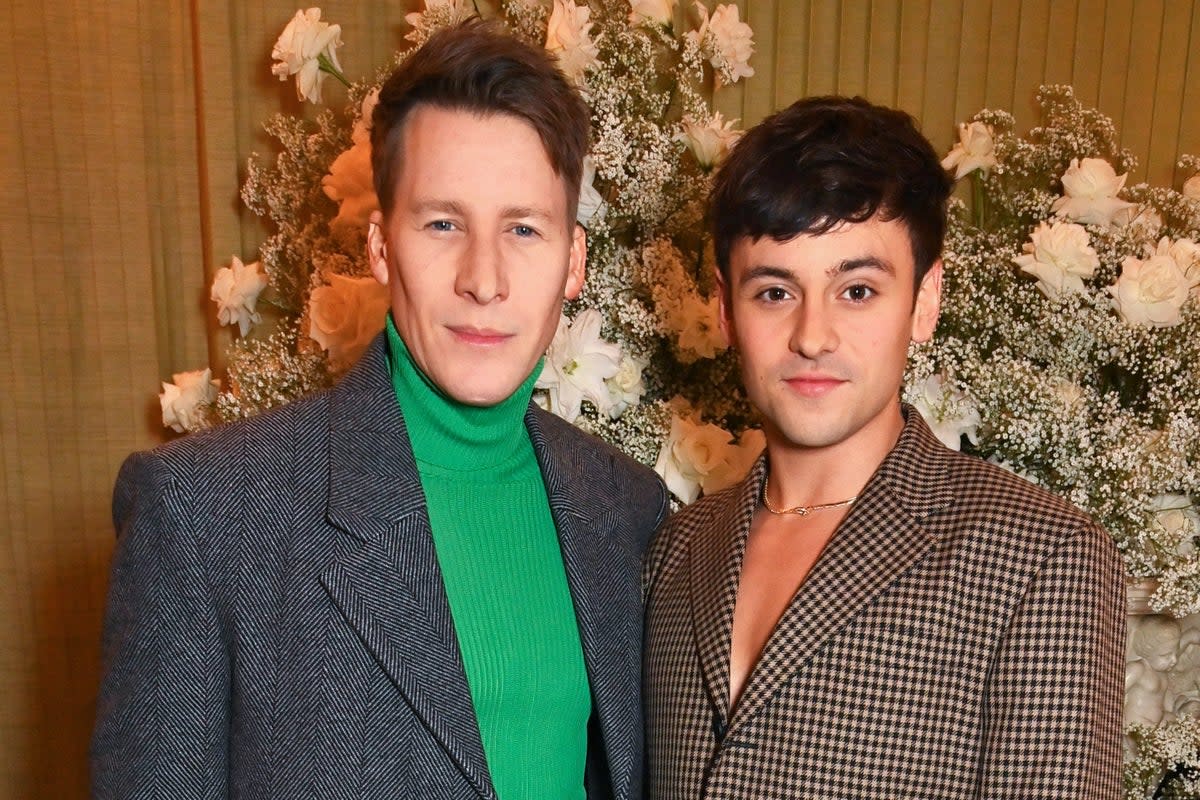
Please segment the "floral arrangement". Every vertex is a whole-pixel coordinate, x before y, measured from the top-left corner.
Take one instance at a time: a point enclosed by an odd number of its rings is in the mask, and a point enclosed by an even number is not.
[[[1176,721],[1155,727],[1137,724],[1127,730],[1127,760],[1124,768],[1123,777],[1126,800],[1193,800],[1200,796],[1200,720],[1190,716],[1181,716]]]
[[[544,407],[619,446],[663,475],[674,494],[685,503],[739,479],[762,447],[761,432],[752,431],[737,444],[730,431],[745,429],[751,415],[735,378],[735,363],[719,330],[703,216],[711,173],[740,132],[710,106],[712,93],[751,75],[752,33],[733,4],[677,8],[676,0],[506,1],[497,12],[510,34],[554,52],[562,72],[578,86],[592,110],[592,145],[586,162],[578,219],[588,230],[588,275],[584,293],[567,307],[537,383],[536,398]],[[273,71],[282,81],[294,77],[300,98],[318,103],[326,76],[348,85],[349,112],[321,111],[312,124],[279,114],[265,126],[281,147],[273,165],[252,158],[241,197],[275,228],[251,265],[236,258],[217,273],[211,290],[220,322],[237,328],[222,385],[206,370],[176,375],[161,395],[164,423],[180,432],[251,415],[327,385],[355,361],[384,322],[388,294],[370,277],[365,248],[366,218],[377,205],[371,182],[368,123],[384,71],[354,84],[339,71],[340,29],[314,8],[296,12],[272,50]],[[410,48],[421,45],[433,31],[479,13],[467,0],[427,0],[425,10],[408,14]],[[271,336],[255,335],[260,303],[272,306],[279,323]]]
[[[1124,187],[1134,159],[1117,145],[1112,121],[1080,104],[1068,87],[1049,86],[1038,92],[1043,121],[1024,137],[1016,135],[1011,114],[984,110],[960,128],[960,140],[942,164],[972,182],[971,204],[955,203],[947,241],[942,317],[934,342],[913,351],[907,394],[946,442],[999,464],[1071,500],[1106,526],[1122,551],[1131,577],[1159,579],[1151,607],[1183,616],[1200,610],[1200,521],[1194,501],[1200,496],[1200,209],[1200,178],[1190,178],[1181,191],[1146,185]],[[1200,159],[1186,156],[1180,163],[1186,171],[1200,172]]]
[[[1134,159],[1118,146],[1112,122],[1077,101],[1068,87],[1045,87],[1039,94],[1043,123],[1022,137],[1005,111],[983,111],[959,128],[960,140],[942,164],[970,184],[969,202],[952,201],[941,325],[932,343],[912,349],[906,393],[947,444],[979,455],[1069,498],[1108,527],[1125,556],[1130,575],[1159,579],[1153,607],[1183,616],[1200,608],[1200,332],[1200,158],[1184,156],[1182,189],[1124,185]],[[677,0],[503,0],[497,13],[510,34],[550,50],[592,108],[593,140],[584,175],[578,219],[588,230],[588,277],[583,294],[565,309],[536,385],[538,402],[656,468],[681,503],[739,480],[763,446],[717,321],[712,254],[702,221],[711,173],[740,133],[710,105],[720,88],[751,76],[752,32],[732,5],[677,7]],[[251,159],[241,197],[274,228],[252,264],[235,257],[216,274],[211,291],[219,323],[237,330],[221,382],[207,369],[175,375],[160,395],[164,424],[181,433],[255,414],[333,383],[383,327],[388,293],[370,277],[365,248],[366,219],[377,204],[371,181],[368,128],[378,84],[393,64],[355,83],[343,76],[337,55],[342,33],[314,8],[296,12],[272,49],[274,75],[295,81],[300,98],[316,103],[329,76],[348,87],[349,109],[320,111],[311,123],[278,114],[265,127],[280,147],[272,163]],[[1200,727],[1183,714],[1164,725],[1129,729],[1128,797],[1147,797],[1159,784],[1193,797]],[[407,15],[409,49],[396,55],[397,64],[439,28],[479,13],[468,0],[426,0],[425,10]],[[273,324],[265,332],[261,305]]]

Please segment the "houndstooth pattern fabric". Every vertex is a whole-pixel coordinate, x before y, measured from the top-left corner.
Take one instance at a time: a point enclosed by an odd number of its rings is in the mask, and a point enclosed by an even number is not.
[[[334,800],[401,798],[494,798],[413,457],[387,369],[381,336],[337,387],[255,419],[191,436],[131,457],[122,468],[113,499],[117,536],[104,632],[104,668],[91,755],[94,798],[323,798]],[[560,538],[593,697],[586,779],[589,798],[639,798],[642,794],[641,640],[640,565],[647,541],[667,509],[665,489],[653,473],[555,417],[532,407],[525,417]]]
[[[731,715],[728,700],[729,651],[735,598],[748,529],[761,495],[765,456],[741,485],[701,500],[674,516],[660,532],[647,555],[644,586],[647,594],[645,679],[649,797],[657,800],[805,798],[1066,798],[1119,799],[1125,615],[1123,567],[1110,537],[1074,507],[1009,473],[941,446],[917,412],[906,407],[903,433],[786,609]]]

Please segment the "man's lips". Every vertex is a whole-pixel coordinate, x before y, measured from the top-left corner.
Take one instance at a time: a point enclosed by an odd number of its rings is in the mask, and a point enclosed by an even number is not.
[[[820,397],[834,390],[844,383],[843,379],[832,376],[820,374],[794,376],[783,380],[794,392],[807,397]]]
[[[488,346],[499,345],[511,338],[512,334],[489,328],[480,328],[472,326],[448,326],[449,330],[462,342],[473,345]]]

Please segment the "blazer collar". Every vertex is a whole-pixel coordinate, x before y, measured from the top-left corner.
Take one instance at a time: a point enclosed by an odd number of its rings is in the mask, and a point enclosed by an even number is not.
[[[896,446],[883,461],[781,617],[751,673],[733,714],[728,713],[729,667],[733,612],[750,523],[760,500],[767,458],[761,457],[743,483],[726,497],[709,536],[692,539],[691,570],[693,616],[704,683],[730,735],[748,722],[781,687],[829,639],[925,554],[934,540],[922,521],[950,505],[954,497],[945,472],[950,451],[939,443],[916,411],[904,406],[905,425]]]
[[[330,394],[328,520],[348,535],[347,543],[321,576],[327,591],[392,680],[483,798],[495,798],[433,541],[425,500],[410,442],[388,373],[384,340],[381,334]],[[617,517],[612,509],[611,467],[595,447],[581,447],[577,429],[531,405],[525,421],[543,476],[562,551],[569,589],[574,603],[590,685],[616,795],[625,796],[634,768],[635,734],[639,727],[639,665],[622,632],[641,615],[637,565],[622,571],[609,568],[622,557],[609,535]]]

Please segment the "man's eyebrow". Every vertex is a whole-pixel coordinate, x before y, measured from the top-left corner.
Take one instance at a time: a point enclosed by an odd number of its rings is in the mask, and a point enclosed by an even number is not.
[[[441,212],[461,216],[465,216],[465,209],[458,201],[432,198],[416,198],[411,205],[411,209],[414,213],[435,212]]]
[[[793,271],[782,267],[771,265],[759,265],[748,269],[742,274],[739,283],[743,285],[752,281],[765,278],[794,281],[796,276]]]
[[[555,217],[548,209],[534,206],[511,206],[503,209],[501,216],[506,219],[529,218],[545,221],[552,221]]]
[[[890,261],[876,256],[862,256],[857,258],[845,259],[828,269],[826,273],[830,278],[858,269],[874,269],[879,270],[891,276],[896,275],[896,269]]]

